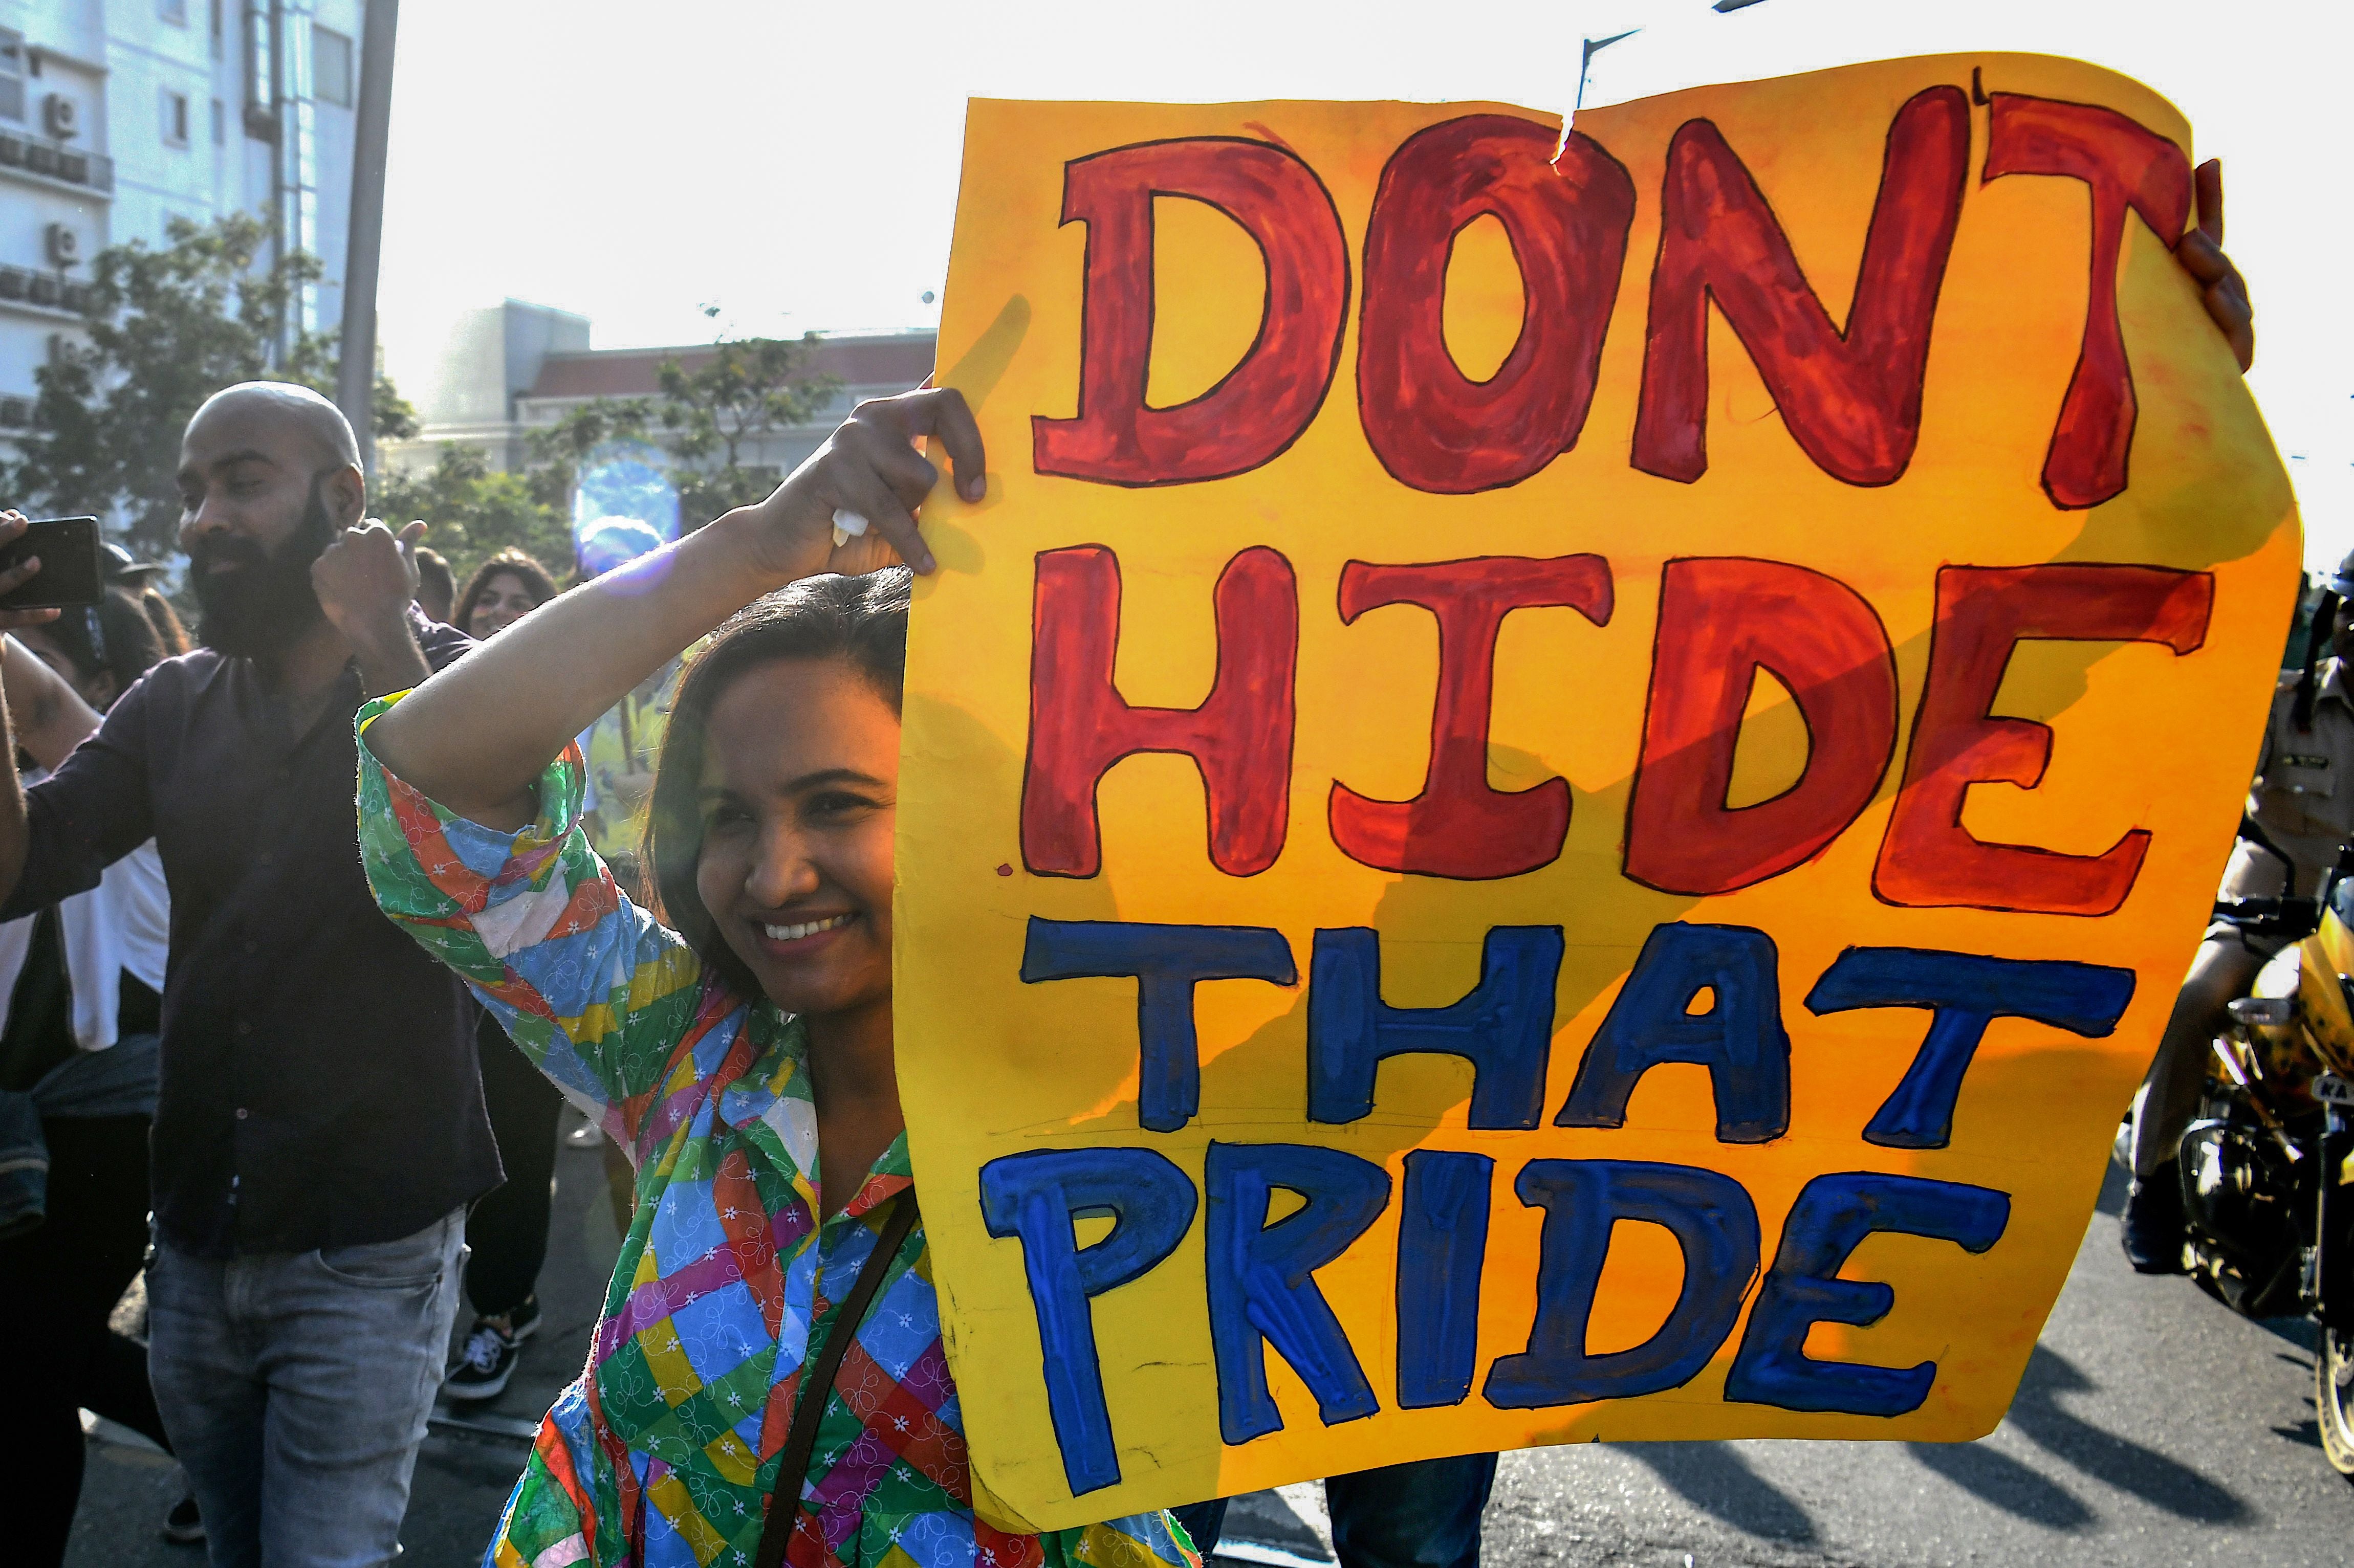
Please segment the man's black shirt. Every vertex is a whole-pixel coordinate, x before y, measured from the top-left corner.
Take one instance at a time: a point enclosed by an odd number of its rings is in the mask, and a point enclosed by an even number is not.
[[[13,918],[97,885],[105,865],[155,837],[173,903],[152,1166],[157,1224],[173,1246],[202,1255],[301,1251],[404,1237],[497,1184],[501,1173],[475,1065],[473,1006],[458,980],[376,910],[356,849],[354,715],[365,697],[356,669],[347,669],[317,720],[298,737],[274,720],[251,662],[204,650],[158,664],[129,690],[51,778],[28,789],[28,863],[0,918]],[[472,645],[460,631],[411,617],[428,662],[438,670]]]

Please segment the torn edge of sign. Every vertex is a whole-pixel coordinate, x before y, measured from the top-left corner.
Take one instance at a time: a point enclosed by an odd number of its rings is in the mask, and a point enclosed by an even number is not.
[[[1558,165],[1591,82],[1593,62],[1601,51],[1641,33],[1659,33],[1663,26],[1671,42],[1665,47],[1673,48],[1673,40],[1693,26],[1709,25],[1710,17],[1663,17],[1652,16],[1624,29],[1604,37],[1586,36],[1583,40],[1580,74],[1569,108],[1565,111],[1553,163]],[[1714,0],[1708,9],[1720,17],[1760,4],[1762,0]]]
[[[1631,37],[1643,30],[1638,26],[1601,39],[1587,37],[1583,42],[1580,76],[1571,106],[1563,117],[1561,132],[1556,143],[1552,162],[1557,167],[1566,149],[1577,111],[1581,110],[1594,57],[1603,49]]]

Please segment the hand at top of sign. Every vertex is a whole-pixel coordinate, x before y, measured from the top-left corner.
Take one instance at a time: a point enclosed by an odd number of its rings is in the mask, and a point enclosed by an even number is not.
[[[919,573],[929,573],[935,563],[918,531],[915,513],[938,482],[939,471],[914,445],[917,438],[935,437],[948,451],[960,493],[969,501],[980,500],[985,486],[982,440],[962,396],[955,388],[925,389],[862,403],[822,447],[753,511],[759,524],[755,548],[766,571],[787,581],[825,571],[854,576],[904,561]],[[873,525],[835,544],[835,511],[859,514]]]
[[[2223,332],[2243,373],[2252,366],[2253,355],[2253,311],[2245,281],[2222,249],[2223,228],[2222,172],[2220,160],[2210,160],[2199,166],[2194,175],[2199,224],[2179,241],[2175,250],[2179,260],[2201,288],[2201,296],[2210,315]]]

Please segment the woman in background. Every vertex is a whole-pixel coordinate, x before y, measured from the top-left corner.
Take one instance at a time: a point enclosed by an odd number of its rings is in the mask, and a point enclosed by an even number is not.
[[[144,1345],[111,1329],[110,1317],[145,1256],[149,1207],[148,1137],[156,1097],[157,1047],[170,910],[162,869],[152,841],[108,869],[98,887],[0,927],[0,1165],[18,1165],[0,1214],[0,1341],[19,1347],[9,1421],[0,1424],[0,1467],[16,1499],[8,1522],[11,1563],[60,1564],[81,1489],[85,1447],[78,1410],[86,1407],[169,1447],[148,1383]],[[0,668],[24,748],[42,768],[54,768],[130,685],[168,652],[146,604],[154,590],[110,587],[99,606],[73,609],[0,641]],[[172,1540],[202,1540],[193,1501],[183,1499],[165,1526]],[[22,1181],[46,1154],[46,1181]]]
[[[478,641],[489,638],[557,596],[557,591],[550,575],[534,557],[520,549],[507,548],[486,558],[470,577],[452,610],[450,622]]]
[[[537,1331],[541,1317],[535,1287],[546,1259],[562,1097],[538,1070],[513,1047],[496,1018],[485,1012],[477,1024],[477,1047],[486,1106],[506,1179],[475,1203],[468,1217],[464,1288],[475,1314],[457,1363],[444,1379],[443,1398],[457,1404],[492,1400],[505,1390],[519,1361],[523,1342]],[[557,594],[553,581],[535,559],[519,549],[505,549],[487,558],[474,571],[453,606],[451,622],[479,640],[489,640]]]
[[[123,546],[109,541],[101,546],[101,577],[106,587],[122,588],[137,601],[155,633],[162,659],[175,658],[190,651],[193,641],[168,599],[153,584],[166,573],[165,567],[137,561]]]

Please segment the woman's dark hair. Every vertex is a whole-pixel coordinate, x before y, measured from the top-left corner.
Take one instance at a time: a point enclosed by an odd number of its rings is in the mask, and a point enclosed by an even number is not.
[[[108,587],[97,606],[69,607],[39,630],[50,639],[87,681],[103,670],[112,673],[118,697],[153,666],[175,652],[167,648],[140,595],[122,587]],[[149,589],[145,597],[161,599]]]
[[[472,617],[478,602],[493,577],[503,574],[514,576],[523,581],[535,599],[535,606],[546,603],[557,596],[557,589],[548,572],[533,556],[520,549],[509,547],[497,552],[482,562],[470,576],[463,589],[453,603],[450,623],[461,631],[470,631]]]
[[[703,828],[699,793],[709,715],[728,686],[753,668],[784,660],[839,661],[857,673],[897,713],[902,705],[912,575],[903,567],[856,577],[823,576],[802,579],[753,602],[721,626],[689,664],[680,683],[661,750],[643,841],[642,867],[659,917],[681,934],[705,964],[744,997],[759,995],[758,980],[720,935],[696,888]]]
[[[193,645],[193,641],[169,600],[157,588],[147,587],[133,590],[126,588],[125,591],[134,592],[143,610],[154,630],[164,658],[177,657],[189,652]]]

